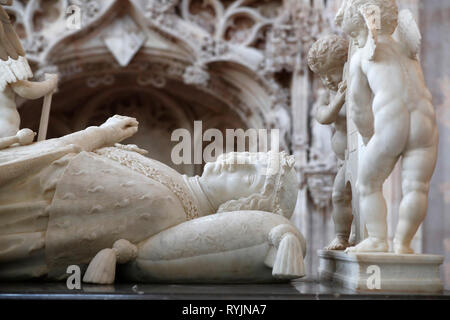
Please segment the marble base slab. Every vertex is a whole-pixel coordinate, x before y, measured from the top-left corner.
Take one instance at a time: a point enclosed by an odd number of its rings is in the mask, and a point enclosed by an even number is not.
[[[330,282],[343,287],[360,292],[386,292],[409,293],[437,293],[442,292],[443,286],[440,276],[440,267],[444,260],[443,256],[435,255],[416,254],[408,255],[399,255],[391,253],[347,253],[340,251],[318,250],[318,255],[320,260],[319,271],[319,278],[321,282]]]

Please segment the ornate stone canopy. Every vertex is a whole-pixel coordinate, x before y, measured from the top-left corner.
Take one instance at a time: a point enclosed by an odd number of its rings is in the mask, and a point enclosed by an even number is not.
[[[293,132],[291,117],[290,94],[293,72],[304,72],[303,55],[321,28],[322,12],[308,5],[303,5],[296,1],[212,1],[189,0],[175,1],[111,0],[23,1],[17,0],[8,10],[25,45],[28,59],[33,65],[37,78],[47,72],[59,71],[60,77],[60,91],[55,97],[51,120],[51,135],[57,136],[96,122],[94,116],[126,109],[139,113],[139,108],[156,108],[151,112],[165,113],[172,126],[191,129],[194,119],[213,124],[218,128],[281,128],[282,148],[291,150]],[[23,123],[35,128],[39,102],[28,102],[22,107]],[[75,12],[74,5],[81,9],[81,29],[71,29],[67,22]],[[167,122],[158,124],[167,128]],[[154,122],[151,128],[159,127]]]

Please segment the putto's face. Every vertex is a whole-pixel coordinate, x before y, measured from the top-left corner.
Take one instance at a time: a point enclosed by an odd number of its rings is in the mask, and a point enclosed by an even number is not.
[[[354,42],[354,44],[360,48],[362,48],[366,46],[368,35],[368,30],[366,26],[355,23],[355,20],[350,17],[345,17],[343,23],[343,28],[344,32],[348,34],[352,39]]]
[[[344,32],[350,36],[354,42],[354,44],[361,48],[365,46],[367,42],[368,32],[366,25],[361,21],[363,21],[362,17],[356,17],[353,15],[359,15],[358,10],[351,10],[350,2],[349,0],[345,0],[336,16],[335,20],[337,25],[342,28]]]
[[[219,198],[223,198],[225,202],[232,199],[237,199],[250,196],[257,193],[261,193],[265,182],[266,166],[258,163],[254,164],[247,161],[249,160],[243,158],[243,155],[239,155],[231,161],[219,160],[215,162],[208,163],[205,165],[204,172],[202,176],[211,182],[214,180],[214,183],[209,183],[210,192]],[[241,164],[239,163],[243,163],[245,159],[247,163]]]
[[[343,74],[343,66],[337,66],[330,68],[325,72],[320,75],[322,82],[326,88],[333,91],[337,91],[340,83],[341,83]]]

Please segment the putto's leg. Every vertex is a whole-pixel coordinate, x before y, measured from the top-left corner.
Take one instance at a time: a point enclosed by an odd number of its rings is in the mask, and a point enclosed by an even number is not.
[[[350,246],[349,239],[353,217],[352,212],[351,200],[352,196],[350,187],[345,185],[345,164],[339,170],[336,176],[333,189],[332,201],[333,203],[333,213],[332,213],[335,229],[335,239],[324,249],[329,250],[344,250]]]
[[[394,252],[398,254],[403,254],[414,253],[410,245],[413,238],[426,215],[428,203],[429,180],[430,181],[435,167],[437,156],[437,146],[416,150],[412,150],[404,154],[402,165],[402,186],[403,196],[399,210],[399,219],[394,240]]]
[[[357,186],[360,194],[360,211],[363,223],[365,223],[368,233],[368,238],[364,240],[356,246],[347,249],[348,252],[388,252],[387,233],[387,209],[386,202],[382,193],[382,185],[392,171],[399,157],[383,151],[383,144],[378,137],[374,136],[367,146],[359,165],[358,178]]]

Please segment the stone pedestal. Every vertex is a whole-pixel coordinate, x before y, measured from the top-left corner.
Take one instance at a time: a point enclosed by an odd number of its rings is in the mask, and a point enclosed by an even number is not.
[[[321,282],[330,282],[360,292],[387,292],[410,293],[440,293],[443,289],[443,285],[440,278],[440,266],[443,262],[443,257],[438,255],[427,255],[421,254],[403,255],[399,255],[391,253],[347,253],[340,251],[319,250],[318,253],[320,261],[319,272],[319,278]]]

